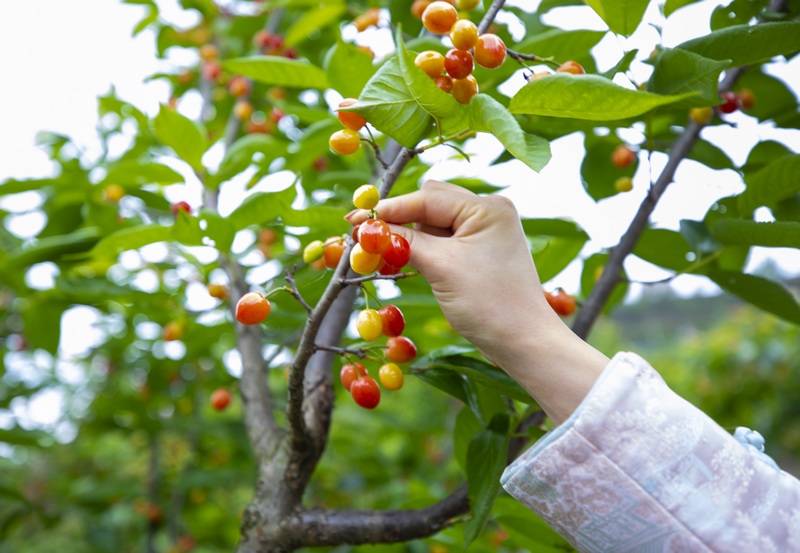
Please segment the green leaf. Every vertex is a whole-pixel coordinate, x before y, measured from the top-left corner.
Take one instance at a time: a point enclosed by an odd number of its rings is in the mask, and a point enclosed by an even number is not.
[[[231,223],[216,212],[203,209],[200,213],[198,218],[201,225],[205,225],[205,237],[213,241],[213,245],[204,240],[203,244],[212,246],[224,253],[228,253],[232,245],[236,231]]]
[[[102,238],[88,254],[95,258],[106,258],[115,259],[119,253],[128,250],[137,249],[155,242],[168,241],[172,239],[172,230],[170,226],[154,225],[140,225],[122,229]]]
[[[711,29],[715,31],[722,28],[737,25],[749,23],[754,18],[758,16],[762,9],[766,8],[768,4],[768,0],[732,0],[729,4],[717,6],[713,11],[711,17]]]
[[[12,445],[40,447],[41,440],[53,440],[46,432],[38,430],[26,430],[15,426],[9,429],[0,429],[0,443],[4,443]]]
[[[535,52],[537,56],[559,60],[575,60],[583,66],[587,72],[595,71],[595,63],[590,51],[607,33],[603,31],[577,30],[565,30],[553,28],[545,31],[533,34],[529,33],[515,48],[519,52]],[[494,71],[499,71],[514,68],[509,64],[505,64]]]
[[[633,177],[639,164],[638,155],[631,165],[623,169],[616,167],[611,161],[614,149],[624,144],[616,135],[612,134],[605,136],[597,136],[593,133],[586,132],[584,141],[586,153],[581,164],[581,170],[582,184],[591,197],[596,201],[619,194],[615,187],[616,180],[622,177]]]
[[[69,234],[54,236],[41,239],[8,257],[8,266],[13,267],[22,267],[45,261],[59,261],[65,256],[87,252],[100,240],[100,231],[96,228],[83,228]]]
[[[469,444],[474,437],[484,429],[483,424],[469,407],[465,405],[458,413],[453,430],[453,442],[454,456],[463,473],[467,474],[468,454]]]
[[[470,391],[467,383],[461,375],[450,370],[431,367],[420,369],[412,369],[410,373],[424,382],[436,388],[461,401],[466,405],[470,405]]]
[[[243,171],[253,163],[255,156],[259,155],[259,164],[263,166],[286,153],[286,148],[284,143],[271,136],[263,134],[251,134],[240,137],[228,148],[215,176],[217,182],[222,183]]]
[[[687,157],[703,164],[710,168],[718,170],[735,168],[733,161],[729,158],[725,151],[710,143],[702,139],[697,139]]]
[[[741,25],[726,28],[682,43],[677,48],[688,50],[714,60],[731,60],[733,66],[740,66],[762,62],[779,55],[789,55],[800,50],[800,21],[791,21],[787,22],[779,22],[761,23],[753,26]]]
[[[180,173],[165,165],[157,163],[142,163],[138,161],[133,161],[127,160],[111,165],[103,183],[114,183],[122,185],[139,186],[150,184],[166,185],[184,182],[184,178]]]
[[[666,0],[664,7],[664,14],[667,18],[673,13],[679,9],[686,6],[699,2],[701,0]]]
[[[680,221],[680,230],[681,234],[694,251],[702,254],[713,253],[721,249],[722,245],[715,240],[704,221],[696,221],[684,219]]]
[[[747,302],[786,320],[796,324],[800,324],[800,306],[792,294],[780,283],[757,276],[730,271],[714,270],[709,273],[709,277],[723,289]]]
[[[290,27],[285,37],[285,44],[288,46],[295,46],[301,43],[305,40],[312,34],[317,32],[321,29],[336,22],[346,9],[345,3],[331,3],[333,4],[324,5],[308,11]]]
[[[624,73],[628,71],[638,52],[637,48],[632,50],[627,51],[613,67],[602,74],[603,78],[612,79],[618,73]]]
[[[508,436],[489,429],[485,429],[479,433],[471,440],[468,448],[467,461],[468,496],[473,517],[467,522],[465,529],[465,546],[471,543],[479,534],[488,520],[491,510],[500,488],[500,477],[505,467],[508,453]],[[508,418],[507,414],[497,414],[489,425],[492,428],[503,427],[503,422],[497,419]]]
[[[340,40],[327,54],[324,65],[331,86],[345,98],[354,98],[358,97],[368,81],[375,74],[376,69],[370,56],[352,44]]]
[[[519,401],[530,404],[535,403],[529,394],[502,370],[484,361],[463,355],[447,355],[432,359],[431,364],[422,368],[429,369],[451,370],[463,375],[471,380]]]
[[[729,65],[728,61],[715,61],[689,51],[680,49],[666,49],[659,53],[653,62],[654,70],[648,85],[648,90],[663,95],[678,95],[685,94],[692,95],[682,102],[677,103],[673,107],[711,106],[719,103],[718,84],[721,71]]]
[[[237,58],[225,61],[222,65],[228,71],[239,74],[269,85],[287,87],[324,90],[330,87],[326,73],[319,67],[306,61],[290,59],[277,56],[253,56],[244,58]]]
[[[596,121],[607,121],[639,116],[657,107],[683,101],[688,95],[666,96],[624,88],[603,77],[592,75],[573,75],[556,73],[550,76],[532,81],[525,86],[511,99],[509,108],[512,113],[582,119]]]
[[[800,191],[800,181],[797,177],[800,172],[800,156],[792,156],[777,159],[759,171],[745,175],[746,190],[739,196],[739,208],[744,213],[748,213],[761,206],[769,206],[778,201],[789,197]]]
[[[290,209],[297,194],[294,184],[281,191],[275,192],[263,192],[250,195],[226,218],[236,231],[243,229],[251,225],[260,225],[278,218],[284,212]]]
[[[580,281],[580,293],[581,297],[586,298],[590,295],[602,271],[604,271],[610,255],[606,253],[597,253],[584,260]],[[623,277],[615,286],[609,299],[602,308],[603,313],[610,313],[613,308],[624,300],[628,287],[624,267],[621,272]]]
[[[772,120],[779,126],[784,126],[788,123],[792,126],[789,120],[798,114],[798,102],[793,93],[784,81],[776,77],[762,73],[763,66],[756,66],[750,68],[743,73],[737,81],[736,90],[747,88],[754,93],[756,101],[754,106],[746,110],[747,114],[757,118],[761,121]]]
[[[773,247],[779,247],[800,248],[800,222],[790,221],[763,222],[741,219],[721,219],[716,222],[712,228],[713,237],[722,244]]]
[[[666,229],[648,228],[643,233],[634,247],[633,254],[646,261],[672,271],[681,271],[690,264],[689,257],[691,250],[686,241],[680,233]]]
[[[24,335],[31,348],[40,348],[53,355],[57,354],[61,332],[61,319],[63,313],[70,305],[60,301],[55,301],[50,292],[46,291],[27,298],[22,311],[22,317],[24,325]]]
[[[205,130],[198,124],[170,108],[162,105],[158,114],[153,121],[153,131],[162,143],[170,148],[182,159],[197,171],[202,169],[201,159],[207,147],[205,136]]]
[[[470,128],[476,131],[492,133],[512,155],[537,172],[544,168],[551,158],[550,146],[548,141],[535,135],[524,133],[516,120],[502,104],[485,94],[479,94],[473,97],[469,105],[469,114]]]
[[[606,23],[613,32],[627,36],[631,35],[636,29],[640,23],[650,0],[586,0],[587,4],[592,7],[595,11]]]

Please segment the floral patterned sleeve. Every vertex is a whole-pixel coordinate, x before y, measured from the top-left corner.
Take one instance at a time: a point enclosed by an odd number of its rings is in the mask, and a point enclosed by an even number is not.
[[[613,358],[578,409],[566,422],[545,436],[504,471],[502,482],[504,489],[544,519],[581,552],[800,552],[800,481],[781,471],[763,452],[763,441],[757,433],[739,428],[733,437],[698,409],[671,391],[655,370],[633,353],[619,353]]]

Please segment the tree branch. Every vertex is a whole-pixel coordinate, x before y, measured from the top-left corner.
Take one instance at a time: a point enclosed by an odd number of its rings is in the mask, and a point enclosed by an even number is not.
[[[491,24],[493,23],[499,10],[504,6],[506,0],[494,0],[484,16],[478,26],[478,35],[486,33]]]

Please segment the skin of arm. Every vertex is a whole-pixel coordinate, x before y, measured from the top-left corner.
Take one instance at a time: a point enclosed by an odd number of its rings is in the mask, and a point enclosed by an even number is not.
[[[391,225],[392,231],[405,237],[411,246],[410,265],[419,270],[431,286],[435,297],[450,325],[527,390],[556,425],[563,423],[579,405],[608,362],[608,358],[572,333],[546,302],[517,210],[511,201],[501,196],[479,196],[463,188],[451,184],[429,180],[418,191],[380,201],[376,209],[379,217]],[[369,212],[358,210],[346,215],[348,222],[355,225],[366,219]]]

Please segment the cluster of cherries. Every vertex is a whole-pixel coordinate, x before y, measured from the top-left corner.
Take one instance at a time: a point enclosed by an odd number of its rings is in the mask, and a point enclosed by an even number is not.
[[[749,89],[743,88],[737,91],[727,91],[720,94],[723,102],[716,107],[720,112],[726,114],[732,113],[738,110],[748,110],[754,106],[756,101],[755,94]],[[711,107],[699,107],[690,109],[690,118],[697,123],[702,124],[708,123],[712,118],[715,110]]]
[[[631,165],[636,159],[636,153],[624,144],[619,144],[613,151],[611,157],[612,164],[619,169],[625,169]],[[632,179],[628,176],[622,176],[617,178],[614,184],[616,191],[621,193],[630,191],[633,187]]]
[[[458,12],[452,4],[444,0],[437,0],[426,6],[421,16],[423,25],[429,32],[439,35],[449,35],[453,48],[444,55],[434,50],[430,50],[420,53],[415,60],[416,65],[435,81],[438,87],[445,92],[451,93],[456,100],[466,105],[474,95],[478,93],[478,82],[472,74],[475,64],[491,69],[497,68],[505,61],[507,49],[501,38],[491,32],[479,35],[477,26],[469,19],[459,19]]]

